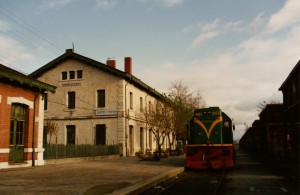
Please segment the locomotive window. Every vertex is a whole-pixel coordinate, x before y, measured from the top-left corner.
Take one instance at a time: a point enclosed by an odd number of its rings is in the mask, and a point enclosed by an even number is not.
[[[204,114],[202,115],[207,116],[212,115],[212,112],[210,111],[206,111],[202,113]]]
[[[224,127],[229,127],[229,122],[225,121],[224,123]]]

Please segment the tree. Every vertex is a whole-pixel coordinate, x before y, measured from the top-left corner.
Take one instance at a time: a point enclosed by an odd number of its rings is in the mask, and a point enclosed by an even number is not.
[[[261,102],[257,105],[257,110],[259,113],[263,111],[268,104],[278,104],[281,102],[279,101],[270,99],[270,100],[265,101]]]
[[[49,121],[47,121],[46,124],[46,132],[48,136],[49,134],[49,143],[50,145],[51,141],[53,134],[56,138],[57,137],[58,131],[59,129],[57,124],[53,122]]]
[[[182,139],[184,145],[187,138],[186,136],[186,132],[188,127],[189,121],[192,118],[194,110],[198,108],[205,107],[205,102],[199,92],[198,91],[195,97],[194,93],[189,90],[188,87],[183,85],[181,81],[177,81],[179,82],[174,82],[169,89],[169,93],[168,95],[172,104],[172,105],[174,112],[173,116],[174,118],[174,130],[177,140],[177,144],[179,143],[179,139]]]
[[[164,126],[165,124],[164,115],[165,117],[164,108],[165,108],[163,103],[157,100],[156,100],[153,105],[152,105],[147,108],[146,108],[144,113],[146,122],[147,123],[149,128],[152,132],[154,136],[157,143],[158,153],[158,159],[160,159],[161,155],[161,147],[164,143],[165,138],[166,134],[166,131]]]
[[[165,97],[163,102],[162,103],[162,114],[161,118],[163,131],[165,132],[165,136],[168,138],[169,146],[169,155],[171,155],[172,147],[174,145],[174,141],[176,137],[174,126],[175,124],[174,117],[174,113],[175,113],[173,108],[172,103],[168,97]]]

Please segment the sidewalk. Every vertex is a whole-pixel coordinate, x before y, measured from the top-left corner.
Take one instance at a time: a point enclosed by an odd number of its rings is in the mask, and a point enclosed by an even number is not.
[[[17,195],[24,194],[28,195],[33,194],[56,195],[63,194],[81,195],[116,194],[136,194],[143,188],[160,181],[168,177],[174,176],[184,171],[184,163],[185,155],[165,158],[160,161],[142,161],[136,157],[127,157],[119,158],[76,163],[47,165],[39,167],[33,167],[13,169],[4,169],[0,170],[0,195]]]

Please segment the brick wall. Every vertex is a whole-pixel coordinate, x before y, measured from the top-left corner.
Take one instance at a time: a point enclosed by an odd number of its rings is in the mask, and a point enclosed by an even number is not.
[[[1,98],[0,105],[0,162],[8,162],[9,150],[10,128],[11,106],[12,103],[19,103],[28,106],[27,115],[27,121],[24,134],[24,147],[26,152],[24,154],[24,161],[31,160],[31,152],[30,148],[32,148],[32,137],[33,117],[34,119],[33,112],[33,104],[35,97],[35,92],[27,88],[23,88],[20,86],[16,86],[9,84],[5,83],[0,83],[0,94]],[[38,125],[39,124],[35,123],[35,147],[37,147],[38,136]],[[38,119],[39,113],[39,104],[40,98],[37,98],[36,105],[36,116]]]

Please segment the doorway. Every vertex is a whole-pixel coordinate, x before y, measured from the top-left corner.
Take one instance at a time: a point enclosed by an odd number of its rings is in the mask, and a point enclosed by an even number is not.
[[[26,120],[27,106],[26,106],[19,104],[12,104],[11,110],[10,131],[10,145],[9,162],[15,163],[19,163],[24,162],[24,138],[25,130],[27,122]]]

